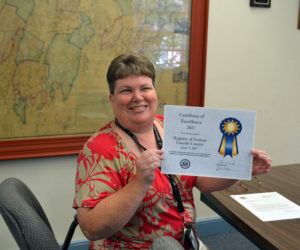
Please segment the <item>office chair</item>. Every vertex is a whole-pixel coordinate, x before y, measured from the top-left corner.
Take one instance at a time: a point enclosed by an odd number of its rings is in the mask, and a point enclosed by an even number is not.
[[[55,237],[52,229],[46,215],[37,199],[31,191],[23,182],[16,178],[6,178],[0,185],[0,212],[10,231],[21,250],[50,250],[61,249]],[[78,222],[75,214],[73,221],[70,226],[63,245],[62,249],[67,250]]]

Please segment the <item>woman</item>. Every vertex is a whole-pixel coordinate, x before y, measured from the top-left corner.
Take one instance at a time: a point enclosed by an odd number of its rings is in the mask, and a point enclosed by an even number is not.
[[[152,63],[142,55],[136,54],[125,54],[116,58],[111,62],[107,74],[107,79],[110,91],[109,97],[116,119],[102,128],[88,140],[79,156],[76,178],[76,192],[74,202],[74,206],[77,210],[80,227],[87,238],[91,240],[90,249],[117,248],[149,248],[155,239],[166,234],[182,242],[184,227],[195,220],[195,209],[192,191],[194,186],[201,191],[209,192],[224,189],[234,184],[238,180],[185,176],[172,176],[179,190],[184,209],[183,213],[179,212],[177,203],[173,196],[173,189],[167,176],[161,173],[159,168],[163,159],[160,141],[163,136],[163,117],[156,115],[157,109],[157,95],[154,87],[155,79],[155,72]],[[272,159],[263,151],[253,150],[253,176],[269,172]]]

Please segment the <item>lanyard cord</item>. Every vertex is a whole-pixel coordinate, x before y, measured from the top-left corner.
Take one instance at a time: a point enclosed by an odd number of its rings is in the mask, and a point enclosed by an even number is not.
[[[178,187],[171,175],[165,174],[169,180],[172,188],[173,194],[174,199],[178,202],[177,203],[180,213],[182,213],[185,211],[181,198]],[[115,122],[117,126],[121,129],[132,138],[137,145],[145,151],[146,150],[147,150],[139,141],[135,135],[129,130],[122,126],[119,121],[115,117]],[[154,123],[153,125],[153,129],[156,141],[159,149],[163,148],[162,147],[162,140],[158,130]]]

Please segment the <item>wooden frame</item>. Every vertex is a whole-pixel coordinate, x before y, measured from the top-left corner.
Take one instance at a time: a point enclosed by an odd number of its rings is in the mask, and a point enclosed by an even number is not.
[[[299,5],[298,18],[298,29],[300,29],[300,3],[299,1]]]
[[[250,6],[253,7],[263,7],[270,8],[271,6],[271,0],[250,0]]]
[[[191,26],[190,37],[190,55],[189,74],[188,97],[188,105],[193,106],[204,106],[205,83],[206,61],[207,38],[208,20],[209,0],[192,0]],[[42,157],[68,155],[77,154],[90,135],[78,135],[76,136],[68,136],[46,137],[36,138],[20,139],[0,140],[0,160],[17,159],[25,158]]]

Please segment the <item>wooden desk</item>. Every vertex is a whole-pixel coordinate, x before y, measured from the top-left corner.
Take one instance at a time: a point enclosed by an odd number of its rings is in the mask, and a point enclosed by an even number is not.
[[[300,205],[300,164],[294,164],[292,165],[288,165],[272,167],[270,172],[271,173],[259,176],[262,183],[260,186],[254,178],[252,181],[241,181],[248,189],[246,192],[239,184],[237,184],[225,190],[209,193],[201,193],[201,200],[211,208],[244,235],[260,248],[265,249],[300,249],[300,219],[285,220],[268,222],[264,222],[259,219],[248,210],[241,205],[229,196],[234,194],[255,193],[276,191],[288,199]]]

